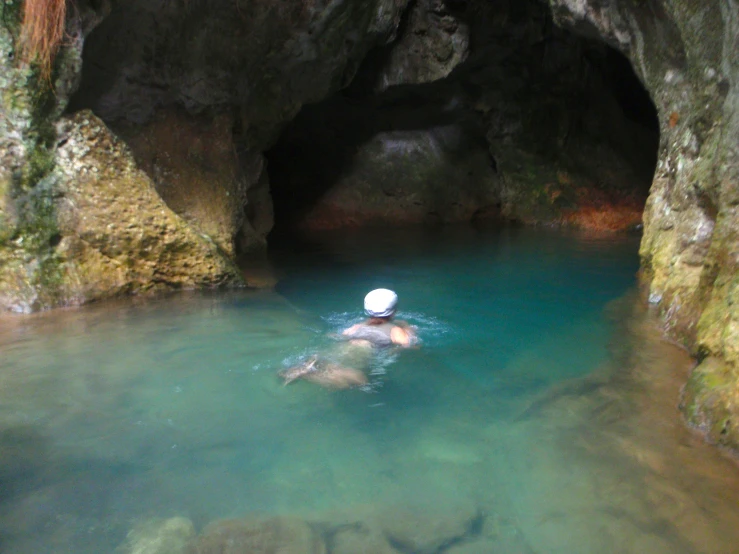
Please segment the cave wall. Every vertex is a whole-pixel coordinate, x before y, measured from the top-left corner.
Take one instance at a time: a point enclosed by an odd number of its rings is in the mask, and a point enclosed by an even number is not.
[[[735,1],[704,2],[692,0],[670,0],[585,2],[576,0],[548,0],[558,23],[578,32],[603,39],[626,53],[651,95],[659,111],[661,139],[657,169],[645,211],[644,235],[641,246],[642,280],[649,302],[662,314],[668,335],[688,346],[698,357],[699,363],[686,386],[682,406],[689,421],[709,433],[712,440],[737,448],[739,443],[739,91],[739,6]]]
[[[20,54],[22,1],[4,1],[0,40],[2,63],[0,137],[0,307],[23,313],[60,305],[77,304],[122,293],[243,283],[243,275],[234,265],[233,252],[262,247],[272,218],[262,151],[274,141],[282,126],[307,102],[321,99],[349,82],[363,55],[374,46],[392,40],[408,0],[282,2],[192,1],[187,2],[82,0],[68,4],[67,39],[56,57],[50,83],[43,79],[38,63],[27,64]],[[176,180],[180,194],[169,193]],[[113,131],[129,141],[125,145]]]
[[[370,52],[350,85],[326,101],[305,107],[283,132],[275,147],[267,153],[278,222],[295,221],[301,227],[326,228],[377,223],[455,222],[485,219],[509,220],[613,231],[639,227],[654,169],[659,136],[654,108],[625,57],[600,41],[586,39],[554,25],[549,8],[538,0],[483,2],[449,2],[417,0],[404,15],[396,41]],[[643,92],[640,97],[630,98],[634,90]]]
[[[277,139],[285,123],[293,119],[303,104],[319,101],[348,84],[368,50],[393,40],[408,0],[282,2],[221,0],[178,3],[163,1],[129,0],[117,3],[110,14],[87,40],[81,86],[68,109],[90,108],[129,144],[138,162],[151,178],[168,205],[195,227],[212,238],[229,255],[265,248],[273,211],[268,194],[269,182],[262,153]]]

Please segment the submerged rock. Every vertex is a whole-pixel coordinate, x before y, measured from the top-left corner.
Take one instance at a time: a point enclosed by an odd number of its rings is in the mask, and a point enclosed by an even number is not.
[[[398,554],[399,551],[392,547],[383,533],[377,529],[370,529],[363,525],[352,525],[334,534],[331,547],[331,554]]]
[[[269,519],[248,519],[218,521],[210,524],[204,529],[197,541],[197,554],[326,554],[326,547],[320,536],[305,522],[296,518],[284,517],[277,517]]]
[[[116,550],[116,554],[194,554],[191,544],[196,535],[193,524],[188,518],[176,517],[164,520],[150,520],[134,527],[128,534],[125,542]]]
[[[485,517],[481,510],[472,504],[463,504],[459,506],[446,506],[429,509],[414,507],[387,510],[368,519],[367,523],[370,527],[382,529],[390,545],[400,552],[437,552],[444,551],[454,545],[465,543],[479,538],[483,528]]]

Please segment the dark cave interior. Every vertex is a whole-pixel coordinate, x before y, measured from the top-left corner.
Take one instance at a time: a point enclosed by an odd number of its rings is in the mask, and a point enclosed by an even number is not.
[[[371,49],[344,72],[344,88],[316,102],[304,102],[297,115],[284,117],[278,96],[271,105],[246,87],[257,65],[241,63],[239,47],[228,45],[242,35],[237,23],[216,37],[207,21],[196,49],[198,81],[184,70],[187,63],[175,50],[179,39],[165,38],[194,24],[198,11],[184,15],[172,7],[161,7],[148,19],[136,11],[136,3],[118,5],[86,42],[81,86],[69,105],[69,111],[90,108],[127,141],[135,145],[139,131],[163,110],[176,108],[186,119],[216,118],[225,113],[231,140],[241,171],[254,160],[243,152],[264,151],[268,178],[245,194],[240,216],[252,225],[261,219],[259,233],[288,229],[312,216],[315,227],[369,224],[385,220],[416,223],[456,221],[505,213],[510,220],[518,216],[509,206],[526,202],[528,191],[547,179],[550,171],[564,176],[555,201],[565,208],[576,202],[568,174],[584,176],[575,184],[645,201],[656,163],[659,140],[658,116],[649,96],[624,55],[602,43],[580,37],[554,26],[548,6],[538,1],[414,0],[405,12],[394,42]],[[194,185],[178,191],[176,183],[157,189],[176,212],[192,212],[187,201],[179,204],[176,195],[192,195]],[[217,79],[209,71],[231,47],[230,74],[220,67]],[[165,154],[151,153],[143,168],[153,175]],[[187,151],[183,157],[204,167],[218,165],[218,160],[201,159]],[[271,194],[274,218],[262,214]],[[192,131],[172,139],[181,144],[192,139]],[[529,212],[546,217],[535,202]],[[264,132],[256,122],[272,119]],[[148,150],[157,149],[156,141],[147,141]]]

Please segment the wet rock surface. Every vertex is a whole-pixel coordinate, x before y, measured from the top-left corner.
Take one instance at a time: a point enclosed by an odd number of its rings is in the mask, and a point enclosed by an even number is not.
[[[257,554],[326,554],[327,550],[322,538],[305,522],[297,518],[279,517],[265,520],[254,519],[228,520],[213,522],[206,527],[198,538],[195,550],[196,554],[240,554],[246,552]]]
[[[735,54],[739,45],[739,30],[736,5],[711,5],[683,0],[662,0],[648,4],[594,4],[564,0],[550,0],[557,23],[606,40],[627,54],[654,100],[659,113],[661,139],[658,165],[645,212],[644,236],[641,247],[644,286],[650,302],[662,313],[668,334],[690,347],[701,359],[707,358],[692,375],[684,400],[684,410],[690,421],[708,433],[713,441],[739,448],[739,406],[735,401],[739,385],[739,359],[736,348],[739,313],[735,299],[739,284],[739,243],[736,201],[739,170],[737,90],[739,69]]]
[[[195,537],[195,530],[192,522],[188,518],[176,517],[165,520],[153,520],[145,522],[135,527],[129,532],[125,543],[116,550],[116,554],[192,554],[191,543]]]

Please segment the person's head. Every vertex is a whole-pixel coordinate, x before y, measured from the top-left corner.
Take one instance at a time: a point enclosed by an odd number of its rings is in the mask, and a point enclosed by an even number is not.
[[[364,303],[365,313],[373,320],[386,320],[392,318],[395,313],[398,301],[398,297],[396,293],[388,289],[376,289],[370,292],[365,296]]]

